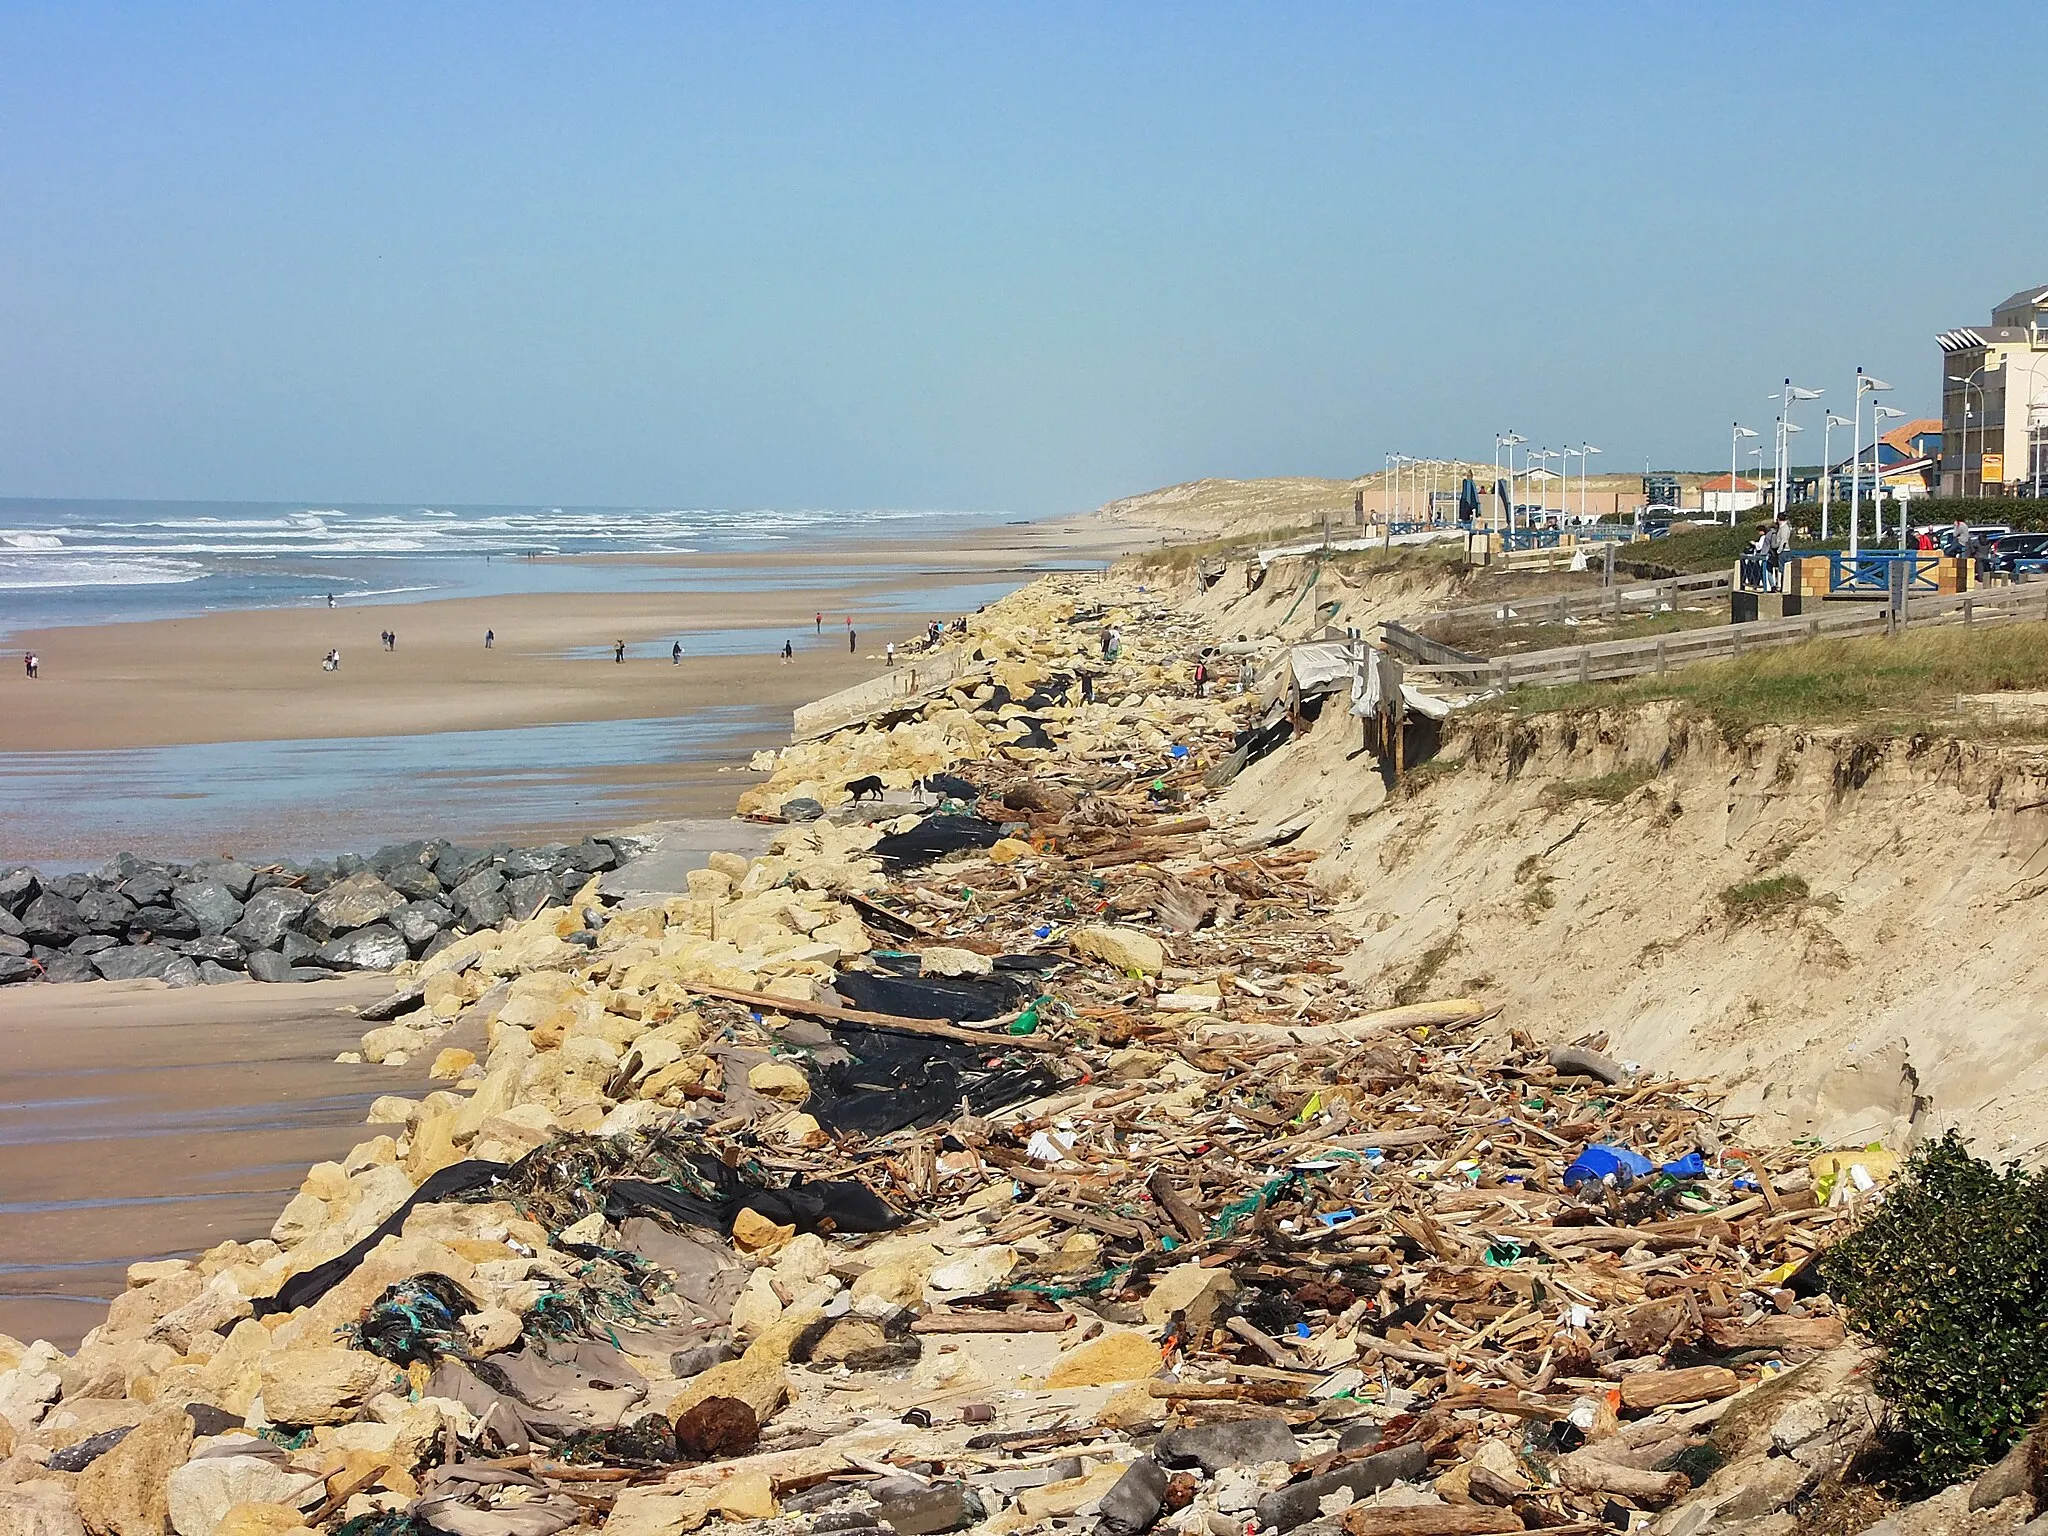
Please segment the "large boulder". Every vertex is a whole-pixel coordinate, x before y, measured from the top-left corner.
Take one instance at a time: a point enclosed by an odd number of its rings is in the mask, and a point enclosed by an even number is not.
[[[66,952],[75,955],[90,956],[119,946],[121,941],[113,936],[104,934],[89,934],[66,945]]]
[[[199,963],[210,962],[239,969],[244,965],[244,947],[226,935],[210,935],[191,940],[174,941],[170,947]]]
[[[543,905],[560,899],[560,888],[554,876],[546,873],[536,873],[511,879],[506,883],[504,894],[512,915],[524,919],[535,914]]]
[[[369,1353],[335,1346],[283,1350],[264,1357],[260,1366],[260,1387],[265,1415],[274,1423],[293,1425],[339,1424],[353,1420],[363,1402],[396,1384],[403,1391],[405,1379],[402,1370]]]
[[[292,980],[293,964],[276,950],[263,949],[251,951],[248,956],[247,964],[248,974],[257,981],[269,983],[283,983]]]
[[[181,988],[203,984],[204,980],[196,962],[185,956],[176,956],[166,969],[162,978],[168,986]]]
[[[22,936],[34,944],[60,947],[86,935],[92,929],[82,915],[75,901],[46,888],[25,905],[21,912]]]
[[[570,851],[570,866],[579,873],[585,875],[605,872],[618,867],[620,861],[616,849],[609,843],[587,838],[583,843]]]
[[[37,973],[36,962],[26,955],[0,954],[0,984],[27,981],[33,979]]]
[[[415,956],[444,929],[454,923],[454,913],[438,901],[414,900],[392,912],[388,920],[392,928],[404,939]]]
[[[167,1490],[168,1517],[178,1536],[214,1536],[225,1514],[236,1505],[254,1503],[296,1506],[323,1483],[318,1476],[283,1466],[263,1455],[211,1455],[190,1461],[169,1475]]]
[[[228,936],[250,949],[275,949],[287,930],[311,904],[312,899],[297,889],[278,887],[256,892],[248,901],[239,920],[228,931]]]
[[[428,900],[440,895],[444,888],[431,870],[416,862],[399,864],[383,874],[386,884],[410,901]]]
[[[349,876],[322,892],[306,911],[302,925],[305,933],[316,942],[324,944],[346,933],[378,923],[403,904],[405,899],[374,873],[363,871]]]
[[[0,909],[18,915],[42,890],[42,882],[34,871],[25,867],[17,867],[0,874]]]
[[[143,868],[128,876],[119,886],[120,893],[140,907],[167,905],[175,883],[166,872],[156,868]]]
[[[116,891],[96,888],[79,899],[77,909],[92,933],[103,935],[118,935],[124,931],[137,909],[135,903]]]
[[[91,957],[45,952],[38,958],[43,970],[43,980],[54,983],[69,983],[93,980],[97,975]]]
[[[187,914],[170,905],[139,907],[128,927],[128,933],[131,938],[144,934],[155,937],[178,939],[192,939],[200,936],[200,924]]]
[[[79,1475],[76,1488],[79,1509],[86,1527],[97,1536],[162,1536],[168,1523],[167,1485],[172,1472],[186,1463],[194,1436],[194,1422],[181,1407],[164,1407],[153,1411],[132,1431]]]
[[[506,895],[503,877],[493,868],[486,868],[453,889],[450,895],[456,910],[464,926],[473,930],[497,925],[510,915],[511,907]]]
[[[331,970],[388,970],[404,962],[411,955],[407,943],[392,927],[381,923],[355,930],[322,945],[317,954],[317,963]]]
[[[0,1536],[86,1536],[76,1495],[72,1488],[56,1478],[39,1478],[0,1489]]]
[[[244,906],[225,885],[210,880],[183,884],[172,890],[172,906],[195,923],[202,934],[217,934],[223,932],[240,918]]]
[[[115,981],[165,977],[172,964],[182,958],[170,949],[151,944],[147,945],[126,945],[104,951],[92,957],[92,965],[101,977]]]
[[[236,900],[246,902],[256,887],[258,876],[254,869],[238,860],[222,859],[203,861],[192,866],[188,872],[190,879],[207,881],[224,886]]]
[[[494,858],[490,851],[451,844],[442,850],[431,869],[444,888],[452,889],[478,872],[491,866]]]
[[[534,875],[551,875],[567,864],[569,851],[565,844],[553,844],[542,847],[514,850],[506,855],[500,868],[507,880]]]

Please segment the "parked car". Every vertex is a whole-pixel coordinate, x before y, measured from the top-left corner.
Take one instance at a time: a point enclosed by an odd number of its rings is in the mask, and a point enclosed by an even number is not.
[[[1933,534],[1938,548],[1943,554],[1956,555],[1966,552],[1958,546],[1956,530],[1952,524],[1923,525]],[[2011,525],[1969,525],[1966,530],[1967,537],[1982,544],[1988,544],[2012,533]]]
[[[1990,546],[1990,562],[1993,570],[2008,573],[2048,569],[2048,533],[2028,532],[2009,532],[1997,538]]]

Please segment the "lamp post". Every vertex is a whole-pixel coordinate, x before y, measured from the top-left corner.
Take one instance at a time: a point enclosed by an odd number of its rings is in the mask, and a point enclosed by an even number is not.
[[[1506,450],[1506,461],[1508,485],[1508,529],[1513,531],[1516,503],[1515,484],[1514,451],[1516,446],[1526,443],[1527,438],[1511,430],[1500,439]]]
[[[1750,456],[1756,460],[1755,481],[1760,489],[1763,470],[1763,461],[1764,451],[1760,445],[1749,450]]]
[[[1832,429],[1837,426],[1850,425],[1849,421],[1830,411],[1825,413],[1822,473],[1822,513],[1821,536],[1824,543],[1831,536],[1830,513],[1832,470],[1829,442]]]
[[[1783,518],[1789,486],[1789,459],[1790,453],[1789,432],[1801,429],[1791,424],[1790,407],[1793,402],[1820,398],[1823,391],[1794,386],[1787,377],[1778,396],[1781,407],[1776,445],[1777,461],[1774,472],[1774,508],[1776,517]]]
[[[1875,512],[1876,536],[1881,537],[1881,510],[1884,486],[1881,458],[1881,420],[1889,418],[1904,418],[1905,412],[1888,406],[1873,403],[1873,493]],[[1898,548],[1905,551],[1908,519],[1906,504],[1899,501],[1897,508],[1899,521]]]
[[[1856,371],[1854,407],[1855,433],[1852,452],[1852,502],[1850,540],[1850,553],[1853,558],[1860,550],[1860,529],[1861,451],[1860,428],[1863,397],[1869,393],[1892,389],[1889,384],[1866,375],[1859,365]],[[1874,464],[1877,456],[1873,450]]]
[[[1967,495],[1967,469],[1969,438],[1969,415],[1968,392],[1971,387],[1977,387],[1980,405],[1986,405],[1986,396],[1982,385],[1975,383],[1978,376],[1987,370],[1983,364],[1966,376],[1947,375],[1948,380],[1963,385],[1963,424],[1961,448],[1958,464],[1958,478],[1957,495]],[[1983,493],[1981,458],[1980,454],[1979,496]]]
[[[1759,434],[1738,424],[1732,424],[1731,443],[1731,463],[1729,497],[1729,525],[1732,529],[1736,524],[1736,492],[1738,456],[1740,441],[1746,438],[1756,438]]]
[[[1587,477],[1589,456],[1598,454],[1603,451],[1583,442],[1579,453],[1581,460],[1581,503],[1580,514],[1582,522],[1586,520],[1587,512]]]

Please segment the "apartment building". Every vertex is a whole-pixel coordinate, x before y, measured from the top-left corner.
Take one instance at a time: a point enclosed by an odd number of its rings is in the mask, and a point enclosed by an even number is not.
[[[2029,495],[2048,482],[2048,462],[2044,462],[2044,438],[2048,438],[2048,285],[2020,290],[1994,309],[1990,324],[1963,326],[1938,334],[1943,366],[1940,489],[1943,496]]]

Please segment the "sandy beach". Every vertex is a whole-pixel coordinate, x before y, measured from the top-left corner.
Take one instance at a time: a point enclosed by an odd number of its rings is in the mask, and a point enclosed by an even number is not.
[[[1050,565],[1101,562],[1135,541],[1128,528],[1092,518],[971,528],[937,546],[927,535],[814,542],[770,552],[565,557],[531,564],[547,591],[253,609],[12,633],[0,691],[0,857],[59,868],[95,865],[123,849],[183,858],[231,851],[251,857],[324,855],[427,834],[474,840],[573,838],[646,820],[727,815],[747,780],[738,770],[755,750],[784,743],[795,707],[879,673],[888,643],[912,644],[927,620],[964,614]],[[24,678],[21,655],[39,654],[40,677]],[[340,652],[338,671],[321,669],[329,650]]]
[[[398,735],[677,715],[711,706],[738,705],[783,711],[876,674],[888,641],[903,645],[931,618],[955,616],[942,600],[965,585],[1021,584],[1039,562],[1110,554],[1131,542],[1128,530],[1074,521],[980,529],[941,551],[911,539],[867,541],[770,554],[587,558],[559,563],[589,568],[591,591],[225,612],[192,618],[23,632],[10,637],[0,752],[79,751],[192,743]],[[607,563],[672,572],[680,586],[674,593],[604,591]],[[733,628],[761,632],[752,654],[698,654],[692,634]],[[680,583],[707,571],[746,590],[681,589]],[[822,568],[834,577],[827,585],[775,585],[781,575],[815,579]],[[609,647],[619,639],[643,653],[614,666]],[[22,651],[40,655],[39,679],[22,676]],[[798,661],[785,665],[776,654],[786,638],[798,647]],[[324,673],[320,660],[330,649],[341,652],[341,669]],[[388,628],[399,637],[395,651],[384,652],[378,636]],[[687,653],[673,666],[666,649],[674,639]]]

